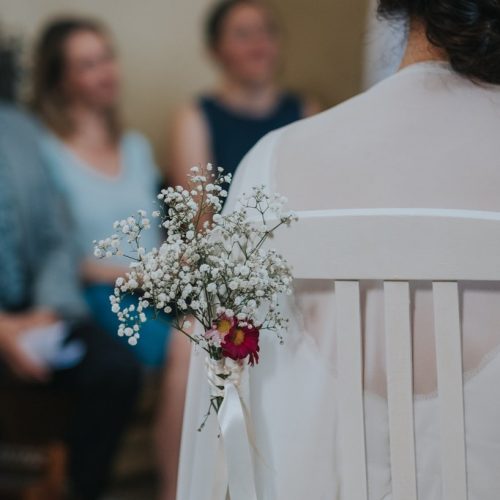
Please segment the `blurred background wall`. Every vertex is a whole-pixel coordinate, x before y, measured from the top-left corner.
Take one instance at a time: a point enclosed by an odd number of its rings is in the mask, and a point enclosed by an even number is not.
[[[268,0],[275,7],[284,25],[286,56],[284,72],[284,79],[291,87],[311,93],[321,100],[324,105],[329,106],[339,103],[359,92],[361,87],[366,20],[369,2],[365,0]]]
[[[114,33],[123,63],[125,82],[124,102],[127,122],[147,134],[154,142],[160,163],[165,159],[165,139],[169,116],[176,106],[212,84],[214,74],[202,43],[202,24],[206,11],[214,0],[148,0],[141,2],[134,0],[0,0],[0,23],[11,33],[26,37],[26,55],[31,52],[31,44],[40,26],[53,16],[68,13],[90,14],[103,20]],[[361,87],[368,0],[268,0],[280,15],[285,33],[285,63],[282,78],[294,89],[316,95],[326,107],[340,102],[357,93]]]

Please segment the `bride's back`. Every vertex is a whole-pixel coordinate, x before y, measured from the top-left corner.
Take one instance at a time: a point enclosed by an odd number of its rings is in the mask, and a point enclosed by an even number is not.
[[[427,62],[410,66],[366,92],[322,114],[275,132],[262,141],[247,158],[235,186],[267,183],[271,189],[287,196],[291,208],[295,210],[362,208],[432,208],[500,211],[500,86],[476,83],[456,73],[445,62]],[[500,286],[475,283],[462,288],[464,346],[464,370],[473,373],[500,344]],[[429,283],[414,288],[414,325],[415,389],[418,394],[430,394],[437,388],[431,296]],[[366,389],[385,395],[385,362],[383,300],[381,283],[364,283]],[[320,345],[324,340],[321,325],[326,313],[317,314],[321,307],[318,294],[306,286],[306,293],[297,294],[304,310],[317,311],[307,320]],[[323,310],[331,307],[327,301]],[[335,352],[330,353],[334,364]]]
[[[447,63],[420,63],[407,68],[363,94],[320,115],[283,130],[276,137],[272,168],[277,189],[286,194],[295,209],[419,207],[488,210],[500,210],[500,87],[475,83],[454,73]]]

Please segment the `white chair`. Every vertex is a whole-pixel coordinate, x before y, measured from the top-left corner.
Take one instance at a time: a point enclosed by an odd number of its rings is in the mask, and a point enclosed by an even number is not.
[[[342,455],[346,458],[342,466],[343,500],[364,500],[368,498],[363,393],[363,359],[361,329],[359,281],[364,280],[384,280],[387,375],[393,500],[417,500],[414,420],[409,281],[429,281],[433,283],[433,292],[441,436],[443,496],[444,500],[467,500],[461,328],[458,289],[458,281],[500,281],[500,213],[443,210],[388,210],[342,210],[299,213],[299,222],[289,230],[278,232],[271,244],[291,261],[296,279],[335,280],[337,310],[338,352],[339,399]]]

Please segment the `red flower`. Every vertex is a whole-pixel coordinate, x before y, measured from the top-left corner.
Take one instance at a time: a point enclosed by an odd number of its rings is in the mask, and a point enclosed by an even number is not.
[[[259,329],[250,324],[244,327],[241,327],[236,324],[224,338],[222,345],[223,355],[234,360],[242,360],[248,357],[250,365],[255,365],[259,360]]]

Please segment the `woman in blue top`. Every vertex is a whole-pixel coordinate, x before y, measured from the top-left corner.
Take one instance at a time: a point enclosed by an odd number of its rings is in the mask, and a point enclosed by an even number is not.
[[[113,230],[113,221],[123,219],[141,209],[152,212],[161,180],[155,164],[149,142],[139,133],[122,131],[118,109],[120,78],[118,64],[108,35],[100,25],[92,21],[77,19],[56,21],[46,28],[40,40],[36,56],[34,105],[49,131],[43,145],[47,163],[56,182],[65,198],[74,227],[73,237],[83,259],[81,273],[88,303],[96,319],[112,335],[117,335],[118,322],[110,307],[109,297],[113,292],[115,280],[126,272],[128,261],[118,257],[113,261],[99,261],[93,257],[93,241],[107,237]],[[188,363],[187,356],[188,351],[180,335],[170,338],[170,328],[166,317],[163,321],[147,321],[140,340],[133,350],[147,367],[159,367],[164,363],[168,344],[168,358],[164,399],[168,400],[168,405],[162,402],[161,408],[168,407],[171,419],[162,419],[160,429],[162,437],[158,447],[169,446],[162,458],[166,464],[178,446]],[[144,233],[143,246],[150,248],[160,245],[160,230],[156,228]],[[173,372],[174,382],[168,380],[169,372]]]
[[[234,173],[245,154],[265,135],[271,131],[318,112],[319,108],[316,102],[298,96],[281,88],[276,81],[280,60],[280,38],[276,21],[268,7],[258,0],[224,0],[214,8],[208,19],[206,37],[210,52],[221,71],[221,80],[215,91],[205,95],[179,110],[173,124],[170,144],[172,180],[175,184],[185,184],[191,166],[211,162],[224,168],[226,172]]]

